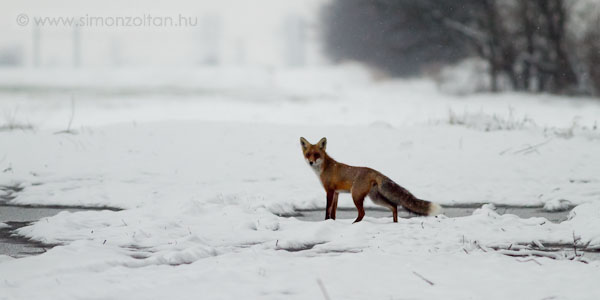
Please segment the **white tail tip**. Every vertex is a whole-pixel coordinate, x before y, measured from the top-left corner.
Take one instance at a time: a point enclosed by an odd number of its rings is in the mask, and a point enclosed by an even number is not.
[[[438,215],[442,213],[442,208],[439,204],[435,203],[432,202],[429,207],[428,214],[426,215],[430,216],[434,216]]]

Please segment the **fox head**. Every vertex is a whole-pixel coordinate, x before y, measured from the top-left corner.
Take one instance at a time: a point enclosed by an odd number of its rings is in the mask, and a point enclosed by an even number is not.
[[[313,167],[318,167],[322,164],[325,157],[325,152],[327,141],[328,140],[324,137],[315,144],[314,145],[308,142],[305,138],[301,137],[300,142],[304,157],[308,164]]]

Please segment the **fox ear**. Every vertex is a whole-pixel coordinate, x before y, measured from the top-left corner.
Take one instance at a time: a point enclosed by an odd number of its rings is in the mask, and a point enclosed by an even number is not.
[[[300,143],[302,147],[303,150],[306,150],[310,144],[305,138],[301,137],[300,138]]]
[[[316,144],[318,145],[320,149],[324,150],[326,149],[327,141],[326,137],[324,137]]]

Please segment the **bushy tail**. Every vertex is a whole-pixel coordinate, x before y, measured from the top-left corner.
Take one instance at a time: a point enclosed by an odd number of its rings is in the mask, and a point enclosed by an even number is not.
[[[418,199],[407,190],[394,182],[388,178],[383,178],[378,184],[378,190],[386,199],[395,204],[403,206],[406,209],[414,213],[421,215],[434,216],[440,214],[442,211],[441,206],[435,203],[429,201]]]

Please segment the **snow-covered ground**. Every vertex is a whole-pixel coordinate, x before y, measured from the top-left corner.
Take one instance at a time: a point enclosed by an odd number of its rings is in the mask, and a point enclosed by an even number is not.
[[[0,71],[0,110],[6,114],[0,125],[33,126],[33,130],[0,131],[0,185],[24,188],[13,194],[12,204],[99,206],[119,207],[123,211],[64,212],[20,229],[18,233],[40,241],[64,244],[38,256],[19,259],[0,257],[0,299],[79,298],[302,299],[324,299],[323,288],[331,299],[543,299],[597,299],[600,295],[600,261],[582,262],[541,258],[526,260],[506,256],[489,249],[536,243],[573,243],[600,249],[600,102],[593,99],[518,94],[455,96],[438,93],[433,83],[425,80],[377,81],[357,66],[290,71],[268,70],[213,70],[160,73],[125,70],[118,72],[49,71],[45,74],[11,70]],[[280,216],[301,209],[325,207],[324,193],[313,173],[304,163],[298,140],[301,135],[313,142],[326,135],[329,155],[345,163],[374,167],[421,197],[447,205],[482,203],[541,206],[549,210],[576,204],[569,220],[556,225],[542,218],[521,219],[512,215],[499,215],[488,205],[465,218],[421,217],[399,220],[367,218],[359,224],[350,225],[351,220],[308,222]],[[353,207],[350,197],[342,194],[339,206]],[[72,134],[55,132],[67,129],[72,115]]]

